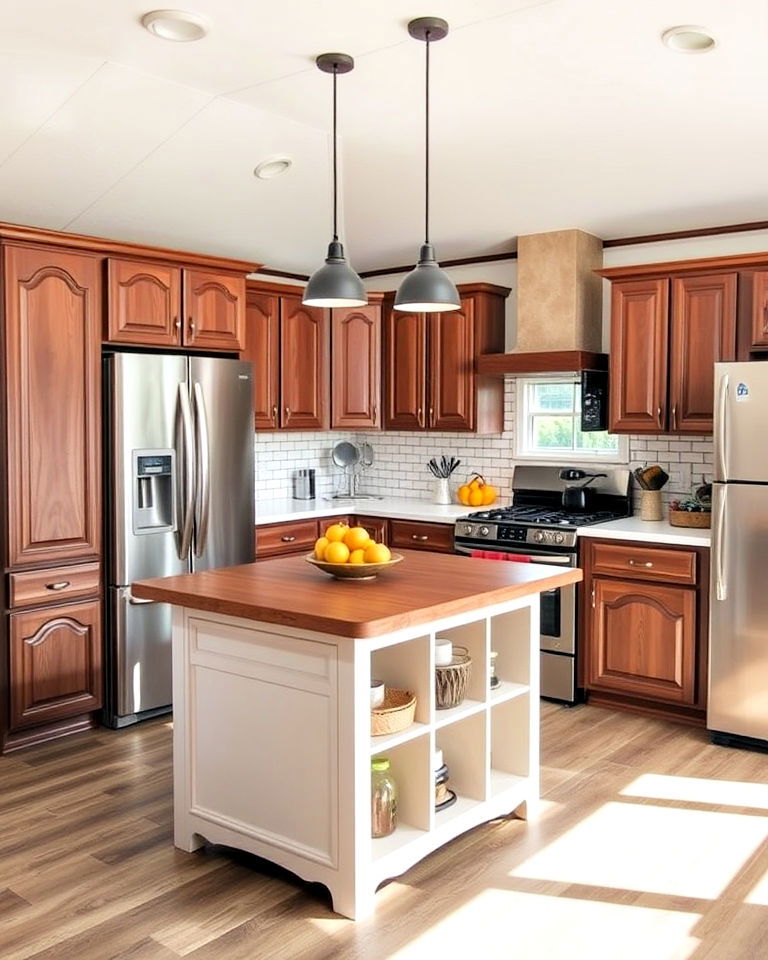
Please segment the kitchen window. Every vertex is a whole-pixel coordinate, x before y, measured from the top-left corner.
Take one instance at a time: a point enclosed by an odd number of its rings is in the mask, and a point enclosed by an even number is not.
[[[582,461],[628,462],[628,441],[626,437],[610,434],[606,431],[586,432],[581,431],[581,392],[579,377],[560,377],[517,379],[517,425],[515,443],[516,457],[542,460],[551,459],[561,461],[565,458]]]

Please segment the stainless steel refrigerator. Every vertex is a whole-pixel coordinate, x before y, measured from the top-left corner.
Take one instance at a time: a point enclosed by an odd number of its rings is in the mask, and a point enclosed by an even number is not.
[[[105,723],[116,728],[171,709],[171,607],[131,597],[130,584],[139,579],[174,575],[253,561],[254,557],[254,481],[252,365],[233,359],[189,356],[115,353],[105,357],[107,520],[107,595],[106,650],[107,678]]]
[[[714,742],[768,748],[768,362],[716,363],[715,369],[714,484],[713,489],[709,680],[707,724]]]

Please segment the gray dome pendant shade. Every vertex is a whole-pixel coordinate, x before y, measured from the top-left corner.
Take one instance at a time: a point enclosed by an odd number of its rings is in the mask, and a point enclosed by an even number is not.
[[[350,72],[354,66],[354,59],[348,55],[339,53],[328,53],[316,57],[316,64],[321,71],[333,74],[333,238],[329,245],[325,264],[312,274],[305,289],[302,302],[306,306],[329,308],[364,306],[368,301],[363,282],[346,261],[343,246],[338,237],[337,216],[337,184],[338,180],[337,161],[337,74]]]
[[[455,285],[436,260],[434,250],[429,238],[429,79],[429,53],[430,43],[444,38],[448,32],[448,23],[441,18],[425,17],[411,21],[408,25],[409,36],[426,42],[425,129],[425,240],[420,249],[419,258],[415,268],[401,282],[394,301],[394,309],[411,312],[445,312],[459,309],[461,305],[459,295]]]

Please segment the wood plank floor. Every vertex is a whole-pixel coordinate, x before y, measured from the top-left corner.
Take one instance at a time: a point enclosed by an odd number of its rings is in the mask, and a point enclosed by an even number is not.
[[[768,755],[714,747],[701,730],[587,706],[570,709],[544,704],[542,721],[543,803],[532,821],[498,820],[461,837],[379,891],[375,917],[357,924],[333,914],[327,893],[255,858],[214,847],[188,855],[172,847],[171,726],[161,719],[122,731],[96,730],[0,759],[0,958],[50,960],[266,960],[270,958],[313,960],[450,957],[593,960],[762,960],[768,959]]]

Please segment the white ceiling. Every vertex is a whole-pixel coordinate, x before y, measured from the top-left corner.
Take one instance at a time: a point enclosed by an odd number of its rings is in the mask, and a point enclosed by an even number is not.
[[[407,20],[425,14],[443,15],[452,26],[448,38],[433,47],[432,236],[442,259],[507,250],[518,234],[578,226],[605,238],[768,219],[768,126],[762,121],[768,82],[768,4],[763,0],[648,0],[634,4],[605,0],[444,0],[433,10],[399,0],[283,0],[276,6],[239,0],[189,0],[188,8],[210,18],[211,33],[198,43],[176,44],[155,39],[138,25],[152,0],[0,0],[0,219],[239,257],[281,269],[309,272],[321,263],[330,232],[330,79],[313,66],[316,54],[337,49],[356,57],[356,70],[339,79],[343,166],[343,235],[352,264],[362,270],[412,262],[423,235],[423,45],[407,37]],[[716,36],[719,45],[707,55],[674,55],[658,41],[663,29],[681,23],[703,24]],[[276,153],[289,153],[295,165],[283,178],[259,182],[251,173],[257,162]]]

